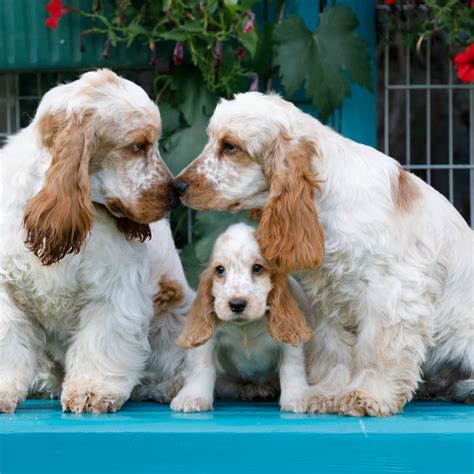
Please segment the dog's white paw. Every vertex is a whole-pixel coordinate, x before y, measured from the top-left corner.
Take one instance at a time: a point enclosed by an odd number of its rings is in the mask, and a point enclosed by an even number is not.
[[[67,393],[63,393],[61,400],[63,411],[69,411],[75,414],[87,413],[94,414],[100,414],[113,413],[120,409],[125,400],[121,396],[99,394],[93,391],[68,391]]]
[[[171,402],[170,407],[172,410],[182,412],[203,412],[212,410],[212,400],[204,398],[182,395],[178,394]]]
[[[292,398],[285,398],[280,400],[280,405],[281,411],[284,411],[298,413],[306,413],[308,408],[307,406],[307,402],[305,397],[296,397]]]
[[[0,414],[4,413],[7,414],[11,414],[15,412],[17,405],[24,397],[19,393],[5,392],[0,392]]]

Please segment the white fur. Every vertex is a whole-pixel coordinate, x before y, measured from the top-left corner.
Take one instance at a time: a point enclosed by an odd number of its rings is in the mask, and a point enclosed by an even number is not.
[[[226,274],[213,280],[212,291],[214,302],[214,310],[219,323],[212,337],[204,344],[187,352],[184,376],[184,386],[170,405],[174,411],[211,411],[215,392],[222,399],[243,399],[272,398],[276,396],[281,386],[280,404],[283,411],[306,412],[305,392],[307,388],[304,360],[303,345],[295,348],[287,344],[276,344],[268,334],[266,316],[268,294],[272,288],[271,279],[267,269],[260,275],[252,275],[252,265],[263,262],[254,234],[255,229],[245,224],[236,224],[229,227],[216,241],[211,259],[211,267],[223,266]],[[291,280],[291,289],[302,310],[308,311],[308,304],[301,289],[295,281]],[[228,306],[232,299],[244,299],[248,303],[243,313],[233,313]]]
[[[209,125],[209,141],[202,155],[191,165],[204,180],[203,165],[214,174],[209,180],[214,202],[234,202],[233,209],[263,208],[268,198],[268,185],[263,166],[269,159],[268,150],[284,134],[296,149],[301,141],[313,143],[317,151],[310,163],[321,184],[321,193],[315,193],[314,201],[325,236],[325,254],[321,266],[303,274],[303,285],[312,299],[318,318],[308,356],[311,403],[314,411],[334,411],[352,415],[387,415],[399,411],[413,395],[421,380],[429,381],[447,367],[458,375],[449,389],[451,399],[472,401],[474,394],[474,306],[473,289],[474,273],[473,232],[455,209],[440,193],[412,174],[408,174],[411,186],[419,195],[402,210],[398,209],[393,197],[393,188],[398,185],[400,166],[396,161],[372,148],[349,140],[277,96],[248,93],[237,95],[234,100],[219,102]],[[221,136],[237,137],[256,166],[246,166],[239,175],[239,162],[220,167],[211,165],[219,160],[218,141]],[[192,180],[187,190],[193,192]]]
[[[173,339],[182,329],[182,318],[187,310],[193,295],[186,282],[173,242],[168,223],[163,220],[151,225],[153,238],[145,244],[128,240],[117,228],[114,217],[98,207],[92,230],[80,252],[66,257],[53,265],[45,266],[24,246],[25,234],[22,222],[26,204],[42,187],[51,159],[49,152],[42,144],[37,124],[43,115],[64,111],[75,115],[87,109],[99,119],[113,119],[126,132],[148,123],[159,129],[161,125],[157,108],[137,85],[116,76],[112,82],[105,80],[112,74],[109,70],[87,73],[78,81],[52,89],[44,98],[31,125],[14,136],[0,152],[0,180],[1,186],[0,229],[0,412],[13,411],[17,403],[24,399],[30,389],[45,396],[61,396],[63,405],[77,411],[113,411],[121,406],[141,377],[150,353],[148,334],[153,311],[152,295],[158,291],[158,275],[168,275],[181,285],[185,297],[181,305],[160,316],[160,321],[152,323],[150,338],[153,349],[163,351],[163,358],[159,360],[157,353],[152,353],[148,370],[155,372],[155,378],[167,379],[175,376],[182,361]],[[109,177],[92,176],[92,200],[105,203],[104,194],[121,197],[125,201],[136,198],[151,179],[140,172],[114,180],[112,170]],[[169,181],[169,175],[154,176],[154,180]],[[150,160],[160,160],[155,150]]]

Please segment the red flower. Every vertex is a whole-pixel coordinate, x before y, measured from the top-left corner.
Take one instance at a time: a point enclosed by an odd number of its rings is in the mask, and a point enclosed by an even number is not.
[[[59,21],[62,16],[68,12],[68,9],[62,4],[62,0],[52,0],[44,6],[45,7],[50,16],[45,21],[46,26],[52,29],[57,29]]]
[[[239,47],[235,50],[235,54],[238,59],[244,58],[246,53],[244,48],[240,47]]]
[[[457,74],[460,80],[466,83],[470,83],[474,81],[474,42],[463,51],[455,56],[454,61],[457,70]]]

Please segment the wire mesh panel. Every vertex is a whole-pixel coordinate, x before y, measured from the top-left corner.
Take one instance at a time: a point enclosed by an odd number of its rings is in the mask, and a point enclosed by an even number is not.
[[[378,85],[382,100],[379,100],[379,110],[383,116],[383,131],[379,133],[379,146],[386,153],[400,161],[405,168],[413,172],[444,194],[472,226],[474,222],[474,85],[461,83],[456,77],[451,56],[445,43],[439,38],[424,42],[419,52],[414,51],[400,44],[389,44],[388,27],[390,10],[381,6],[378,11],[379,21],[383,28],[382,59],[379,63],[379,78],[384,83]]]

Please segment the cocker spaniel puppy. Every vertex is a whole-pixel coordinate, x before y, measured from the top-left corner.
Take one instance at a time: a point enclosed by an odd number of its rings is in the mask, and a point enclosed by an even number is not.
[[[119,409],[141,377],[150,354],[148,335],[153,312],[153,294],[159,299],[166,281],[174,281],[181,289],[182,299],[174,305],[168,300],[165,318],[152,323],[151,343],[159,332],[173,350],[173,334],[180,332],[167,317],[183,326],[183,318],[192,296],[184,278],[168,225],[165,221],[149,225],[164,216],[173,200],[169,190],[171,175],[158,153],[157,145],[161,130],[160,111],[141,88],[107,70],[85,73],[79,80],[54,88],[45,95],[31,124],[12,138],[0,152],[1,205],[0,214],[0,412],[12,412],[29,391],[55,395],[62,381],[61,398],[63,409],[78,413],[84,412],[103,413]],[[149,360],[150,371],[173,377],[181,360],[171,354],[163,367]],[[143,242],[153,234],[153,240]]]
[[[184,386],[170,405],[173,410],[186,412],[211,410],[215,391],[220,398],[250,400],[260,398],[274,398],[281,387],[280,405],[282,410],[302,413],[307,409],[305,396],[307,387],[303,348],[298,338],[290,339],[293,344],[280,344],[281,340],[296,333],[296,326],[305,339],[309,339],[311,333],[305,321],[304,311],[308,311],[308,304],[301,289],[295,281],[280,273],[274,273],[272,266],[262,256],[254,235],[255,229],[245,224],[232,225],[217,239],[209,265],[201,275],[198,291],[181,338],[182,347],[188,348],[184,373]]]
[[[185,204],[196,209],[259,209],[261,214],[257,237],[264,257],[282,271],[301,271],[303,283],[318,314],[312,353],[309,357],[310,410],[355,415],[383,416],[399,412],[424,379],[432,397],[443,391],[458,401],[474,402],[474,271],[473,232],[451,204],[439,193],[383,153],[345,138],[276,95],[245,93],[218,104],[208,127],[209,140],[202,154],[179,175],[174,184]],[[447,369],[451,375],[449,381],[438,375]]]

